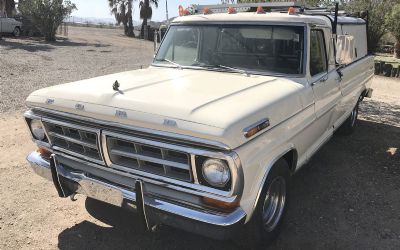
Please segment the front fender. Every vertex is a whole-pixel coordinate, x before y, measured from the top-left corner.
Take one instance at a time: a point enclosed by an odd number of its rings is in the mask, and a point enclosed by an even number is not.
[[[272,167],[279,159],[292,150],[295,150],[295,144],[287,143],[277,147],[271,151],[269,147],[261,147],[265,144],[260,140],[255,140],[254,142],[244,145],[236,150],[241,160],[244,178],[244,186],[242,198],[240,204],[242,208],[247,214],[246,223],[250,220],[257,204],[260,195],[266,179]]]

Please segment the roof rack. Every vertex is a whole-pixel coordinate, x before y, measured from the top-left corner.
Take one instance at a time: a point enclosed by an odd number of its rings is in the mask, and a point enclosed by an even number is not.
[[[206,5],[194,5],[192,6],[196,14],[201,13],[204,9],[208,9],[214,13],[227,13],[229,8],[232,7],[236,9],[236,12],[248,12],[260,6],[264,8],[265,8],[277,11],[278,10],[286,10],[290,7],[299,8],[304,8],[304,4],[300,2],[296,1],[291,1],[293,2],[277,2],[255,3],[233,4],[228,4]]]

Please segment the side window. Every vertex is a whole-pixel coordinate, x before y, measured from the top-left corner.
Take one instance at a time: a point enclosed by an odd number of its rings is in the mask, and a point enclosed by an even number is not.
[[[326,48],[324,39],[324,35],[322,30],[311,30],[310,39],[310,72],[311,76],[313,76],[323,72],[327,72],[327,61]]]

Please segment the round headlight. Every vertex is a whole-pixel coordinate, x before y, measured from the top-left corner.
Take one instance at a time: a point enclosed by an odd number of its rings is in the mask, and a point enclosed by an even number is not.
[[[36,120],[32,120],[30,124],[30,128],[35,139],[39,140],[43,140],[45,139],[45,135],[44,130],[40,121]]]
[[[217,187],[223,187],[227,184],[230,179],[230,172],[229,168],[225,162],[221,160],[215,159],[209,159],[203,162],[202,171],[204,179],[211,185]]]

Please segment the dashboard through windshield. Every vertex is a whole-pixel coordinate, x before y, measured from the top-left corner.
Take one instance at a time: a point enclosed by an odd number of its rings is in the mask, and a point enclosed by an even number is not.
[[[261,72],[277,74],[302,74],[303,70],[304,36],[304,27],[291,26],[265,25],[214,25],[172,25],[166,35],[154,60],[154,64],[159,65],[170,65],[180,67],[200,67],[204,68],[229,70],[249,72]]]

